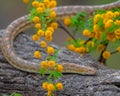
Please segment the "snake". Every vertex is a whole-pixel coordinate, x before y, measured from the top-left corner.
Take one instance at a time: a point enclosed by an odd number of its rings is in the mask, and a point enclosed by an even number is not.
[[[34,24],[27,18],[31,15],[29,14],[24,16],[23,16],[13,21],[13,22],[8,25],[3,34],[2,38],[2,42],[1,47],[3,55],[4,55],[8,62],[16,68],[20,70],[25,71],[32,73],[39,73],[40,71],[40,64],[33,62],[28,61],[21,58],[16,54],[13,44],[16,37],[18,35],[25,30],[33,26]],[[117,1],[112,3],[100,5],[81,5],[61,6],[54,8],[57,14],[57,19],[59,19],[65,16],[73,16],[78,13],[83,11],[89,14],[93,13],[95,10],[102,9],[108,10],[113,8],[120,7],[120,0]],[[68,63],[60,63],[63,67],[63,73],[72,73],[86,75],[95,75],[97,71],[98,70],[93,67],[87,66],[80,65],[82,64]]]

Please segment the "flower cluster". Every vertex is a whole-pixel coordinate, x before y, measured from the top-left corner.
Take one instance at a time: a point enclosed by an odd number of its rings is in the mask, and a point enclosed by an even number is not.
[[[68,49],[75,52],[82,54],[82,53],[91,52],[93,50],[97,49],[100,54],[101,52],[102,59],[108,59],[113,53],[120,52],[119,42],[120,40],[120,10],[117,10],[113,9],[111,10],[101,10],[96,12],[93,16],[93,17],[85,19],[86,18],[85,15],[81,15],[84,17],[84,20],[82,17],[82,20],[78,20],[77,15],[76,17],[68,18],[68,17],[64,19],[64,24],[67,26],[73,27],[77,26],[77,28],[75,29],[79,29],[74,31],[77,31],[82,30],[82,35],[89,39],[85,40],[84,40],[80,38],[79,38],[76,40],[75,41],[73,37],[71,41],[70,39],[68,43]],[[108,51],[107,46],[111,44],[116,47],[116,50],[113,52]],[[87,23],[84,23],[85,22]]]
[[[46,60],[41,61],[40,64],[41,68],[40,69],[40,73],[43,75],[47,73],[48,74],[49,72],[49,75],[46,82],[43,82],[42,87],[44,89],[48,91],[48,96],[52,96],[54,95],[54,91],[58,90],[62,90],[63,88],[63,87],[62,83],[58,83],[54,81],[51,80],[53,80],[52,77],[55,80],[59,78],[63,75],[61,73],[63,70],[63,66],[60,64],[56,64],[56,54],[58,50],[55,50],[54,47],[50,46],[50,43],[48,42],[51,42],[53,38],[53,34],[58,27],[58,23],[55,20],[56,16],[56,12],[51,8],[53,8],[57,6],[57,4],[56,0],[33,0],[32,3],[32,7],[30,11],[30,20],[34,23],[34,27],[36,31],[36,33],[32,36],[32,40],[41,42],[40,43],[40,47],[44,49],[48,55]],[[42,57],[42,53],[38,50],[34,52],[34,57],[38,59]],[[28,0],[23,0],[24,3],[28,3],[30,1]]]

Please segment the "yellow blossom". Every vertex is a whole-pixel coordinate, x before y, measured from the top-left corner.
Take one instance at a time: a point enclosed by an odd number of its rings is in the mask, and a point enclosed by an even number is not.
[[[107,11],[105,14],[105,18],[111,19],[114,15],[115,14],[111,11]]]
[[[64,19],[64,23],[66,26],[70,26],[71,22],[70,18],[69,17],[65,17]]]
[[[99,53],[100,52],[103,51],[105,49],[105,45],[101,44],[99,44],[97,49]]]
[[[94,42],[92,41],[88,41],[87,43],[87,47],[88,46],[94,47]]]
[[[99,28],[97,24],[94,24],[93,29],[94,32],[98,32],[99,30]]]
[[[63,66],[59,64],[57,66],[57,70],[60,72],[64,71],[63,70]]]
[[[40,47],[43,48],[47,47],[47,43],[45,41],[41,41],[40,43]]]
[[[46,30],[45,35],[45,36],[49,37],[47,36],[52,36],[52,33],[54,33],[50,30]]]
[[[53,84],[48,84],[47,86],[47,90],[50,91],[54,91],[55,89],[55,88]]]
[[[38,7],[39,6],[39,2],[37,1],[33,1],[32,4],[33,7]]]
[[[42,85],[42,87],[45,91],[46,90],[48,89],[48,85],[49,83],[48,82],[44,82]]]
[[[47,27],[47,30],[52,31],[50,32],[54,33],[54,28],[52,27]]]
[[[52,22],[50,26],[54,28],[54,30],[58,28],[58,23],[56,22]]]
[[[81,54],[86,52],[86,48],[82,46],[81,47],[75,48],[75,52],[80,53]]]
[[[51,12],[50,10],[50,16],[51,18],[55,18],[56,17],[56,13],[53,9]]]
[[[120,28],[118,29],[117,29],[114,31],[115,35],[120,35]]]
[[[41,37],[42,36],[44,36],[44,31],[41,29],[40,28],[37,32],[37,35]]]
[[[112,42],[116,41],[115,40],[115,36],[114,32],[109,32],[105,35],[108,35],[106,36],[107,40],[108,40]]]
[[[41,67],[43,68],[47,68],[48,66],[46,61],[41,61]]]
[[[50,68],[54,68],[55,66],[55,61],[51,60],[49,61],[48,62],[48,67]]]
[[[33,19],[34,24],[35,23],[39,23],[40,22],[40,18],[37,16],[36,15]]]
[[[71,43],[68,47],[69,50],[74,51],[75,50],[75,46],[72,44]]]
[[[35,59],[36,58],[40,58],[41,57],[41,53],[39,51],[35,51],[34,54]]]
[[[54,48],[49,46],[48,46],[46,51],[48,51],[46,52],[50,55],[53,55],[54,53]]]
[[[117,10],[115,13],[114,11],[114,17],[118,17],[120,14]]]
[[[120,20],[116,20],[115,23],[116,25],[120,25]]]
[[[63,84],[61,83],[57,83],[56,86],[58,90],[62,90],[63,88]]]
[[[40,23],[36,23],[35,26],[36,29],[40,29],[41,28],[41,24]]]
[[[101,15],[100,14],[96,14],[94,17],[94,24],[96,24],[98,22],[101,17]]]
[[[37,41],[39,40],[39,36],[36,34],[35,33],[32,37],[32,40]]]
[[[44,12],[44,8],[40,7],[39,7],[35,10],[37,10],[37,13],[41,13]]]
[[[53,41],[52,40],[52,36],[45,36],[45,40],[49,42]]]
[[[108,59],[111,55],[112,54],[108,51],[104,51],[102,55],[104,59]]]
[[[108,20],[105,24],[105,28],[110,28],[112,26],[113,20],[112,19]]]
[[[91,36],[91,32],[87,29],[83,30],[83,35],[86,36],[90,37]]]
[[[98,40],[99,39],[100,39],[102,32],[98,31],[99,32],[95,32],[94,38]]]

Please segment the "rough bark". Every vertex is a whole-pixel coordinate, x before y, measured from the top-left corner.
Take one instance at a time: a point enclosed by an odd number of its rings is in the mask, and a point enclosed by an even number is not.
[[[118,70],[107,69],[107,68],[101,65],[88,54],[86,54],[81,57],[79,55],[69,51],[67,49],[63,48],[60,47],[53,44],[54,47],[56,48],[60,48],[60,51],[58,55],[58,59],[57,62],[70,62],[70,63],[74,62],[74,63],[83,65],[87,66],[91,66],[97,68],[97,74],[94,76],[86,76],[75,74],[64,74],[62,78],[57,81],[61,81],[64,85],[64,89],[62,91],[58,91],[56,92],[56,96],[120,96],[120,71]],[[0,96],[1,96],[4,94],[10,94],[14,92],[20,93],[24,96],[46,96],[46,91],[44,91],[41,87],[42,81],[43,83],[46,78],[46,76],[44,77],[42,77],[38,74],[36,74],[25,72],[22,71],[17,69],[10,65],[4,57],[1,51],[1,47],[0,49]],[[14,46],[17,53],[20,57],[30,61],[39,62],[39,60],[34,59],[33,56],[33,51],[37,49],[42,51],[44,56],[46,56],[44,50],[40,49],[39,45],[32,41],[30,37],[24,34],[19,35],[15,41],[15,42]],[[45,58],[40,58],[43,59]],[[1,45],[1,41],[0,43]]]

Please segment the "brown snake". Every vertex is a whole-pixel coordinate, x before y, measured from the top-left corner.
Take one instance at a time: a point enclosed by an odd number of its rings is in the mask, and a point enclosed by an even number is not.
[[[8,61],[11,64],[15,67],[21,70],[29,72],[39,73],[40,68],[40,64],[33,62],[31,62],[24,60],[18,56],[17,55],[13,47],[13,44],[14,40],[18,34],[22,32],[24,30],[31,27],[32,25],[33,27],[33,23],[28,20],[28,16],[30,15],[25,15],[27,16],[24,16],[12,22],[6,29],[3,35],[2,40],[2,51],[5,57]],[[94,6],[69,6],[57,7],[54,9],[57,13],[57,19],[62,17],[65,16],[74,15],[81,11],[87,12],[89,14],[96,10],[97,9],[109,9],[117,7],[120,7],[120,1],[116,1],[116,2],[109,4]],[[62,63],[63,67],[63,73],[76,73],[86,75],[92,75],[96,74],[96,69],[91,67],[83,66],[78,64],[70,63]]]

